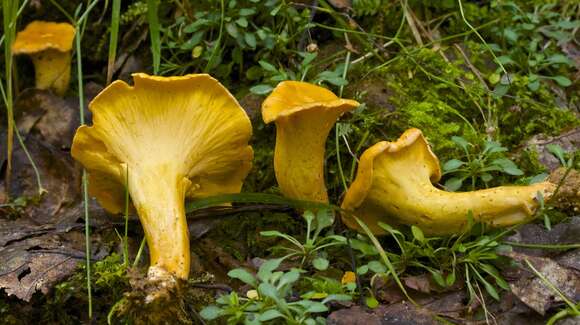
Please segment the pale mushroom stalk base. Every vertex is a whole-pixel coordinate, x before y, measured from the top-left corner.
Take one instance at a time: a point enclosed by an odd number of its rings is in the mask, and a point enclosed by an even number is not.
[[[320,202],[329,202],[323,174],[325,146],[327,136],[342,111],[320,120],[320,114],[313,110],[300,115],[293,115],[286,117],[280,117],[285,121],[277,121],[277,130],[274,163],[274,167],[277,181],[282,192],[286,197],[297,199],[305,199]],[[319,119],[315,129],[311,120]]]
[[[52,89],[57,95],[62,96],[68,88],[70,80],[71,53],[69,52],[64,53],[53,49],[49,49],[31,56],[35,68],[36,82],[36,89]]]
[[[157,165],[155,166],[147,166],[129,167],[129,191],[133,204],[137,211],[144,230],[150,253],[150,268],[148,276],[152,280],[158,280],[165,277],[160,270],[164,270],[181,279],[187,279],[190,267],[190,260],[189,239],[184,207],[185,194],[192,183],[180,173],[177,168],[170,165]]]

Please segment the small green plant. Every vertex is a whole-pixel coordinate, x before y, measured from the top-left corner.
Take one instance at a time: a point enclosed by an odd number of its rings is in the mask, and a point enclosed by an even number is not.
[[[321,301],[306,299],[296,300],[292,287],[299,281],[303,270],[293,268],[287,272],[277,271],[284,258],[266,260],[260,267],[256,276],[244,269],[239,268],[229,271],[228,276],[241,281],[253,288],[246,293],[246,298],[235,292],[219,297],[216,305],[205,307],[200,313],[203,318],[207,320],[223,319],[229,324],[260,324],[264,323],[271,324],[303,324],[312,325],[325,323],[325,318],[318,315],[329,311],[327,303],[334,300],[351,300],[351,296],[340,294],[329,295]]]
[[[294,70],[286,67],[277,67],[263,59],[258,62],[260,67],[254,67],[249,69],[247,73],[248,77],[256,79],[261,76],[264,82],[250,88],[250,92],[260,95],[268,94],[279,82],[287,80],[296,80],[303,81],[307,79],[308,73],[313,67],[313,60],[317,57],[317,53],[299,52],[296,54],[303,59]],[[347,80],[341,75],[345,65],[340,64],[333,70],[326,70],[319,73],[312,78],[306,80],[312,83],[319,84],[326,82],[334,86],[343,86],[347,84]]]
[[[270,60],[287,59],[291,54],[289,49],[295,48],[302,32],[308,27],[309,10],[298,11],[295,7],[279,0],[267,0],[257,6],[258,0],[224,0],[220,1],[201,1],[194,13],[179,17],[164,29],[165,48],[169,51],[163,57],[167,59],[162,65],[162,72],[184,73],[188,69],[211,71],[213,75],[225,80],[235,71],[240,78],[246,77],[250,80],[261,77],[261,69],[258,61],[269,58]]]
[[[502,250],[508,250],[512,247],[500,244],[499,240],[512,230],[510,229],[500,232],[486,233],[483,225],[473,223],[473,217],[468,217],[468,229],[459,235],[447,237],[426,237],[419,227],[411,226],[410,234],[394,228],[384,223],[378,223],[392,238],[396,243],[401,253],[387,252],[388,256],[398,274],[429,271],[434,282],[442,288],[453,286],[460,277],[464,282],[472,300],[478,294],[474,288],[475,283],[481,284],[490,296],[499,301],[498,289],[510,290],[508,284],[502,277],[494,264],[500,261],[501,257],[498,252]],[[371,281],[378,276],[385,276],[389,273],[382,260],[372,258],[358,267],[357,272],[360,275],[373,274]],[[361,237],[353,240],[353,248],[361,252],[363,257],[366,258],[378,255],[376,248]]]
[[[342,236],[333,234],[322,236],[321,232],[333,224],[334,217],[331,211],[324,209],[319,209],[315,217],[314,212],[308,211],[304,212],[303,217],[306,222],[307,228],[305,241],[301,242],[297,239],[287,234],[282,233],[278,231],[264,231],[260,233],[264,237],[277,237],[283,239],[289,243],[289,246],[278,246],[273,249],[285,252],[283,259],[299,259],[301,268],[311,264],[316,270],[325,270],[329,267],[329,262],[323,250],[332,247],[340,246],[346,244],[346,238]]]
[[[529,11],[522,8],[512,1],[495,3],[496,9],[511,13],[511,21],[508,26],[497,26],[493,31],[501,44],[491,44],[492,49],[498,54],[498,60],[505,66],[527,76],[527,85],[530,90],[535,91],[539,89],[541,81],[552,80],[562,87],[569,87],[572,83],[566,75],[567,69],[573,67],[573,62],[561,52],[559,46],[573,40],[575,31],[580,25],[580,20],[573,20],[564,16],[556,11],[556,3],[536,5]],[[495,93],[502,96],[509,90],[510,78],[504,74],[500,79],[501,68],[490,76],[490,81],[496,85]]]
[[[551,154],[558,159],[562,167],[568,168],[572,168],[574,164],[574,155],[569,153],[568,157],[570,158],[566,159],[567,154],[565,150],[560,146],[556,144],[548,144],[546,147]]]
[[[517,176],[523,175],[523,172],[509,159],[501,154],[508,150],[498,142],[487,140],[484,145],[483,150],[477,153],[473,152],[476,147],[461,137],[454,136],[452,139],[465,153],[465,160],[453,159],[446,161],[443,166],[444,175],[452,175],[445,183],[446,190],[455,191],[460,189],[466,180],[470,180],[472,190],[476,189],[479,179],[483,182],[484,186],[488,187],[489,182],[493,180],[494,176],[493,172]]]

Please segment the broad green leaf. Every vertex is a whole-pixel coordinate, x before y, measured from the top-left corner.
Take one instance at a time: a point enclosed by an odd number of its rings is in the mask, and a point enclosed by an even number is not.
[[[243,8],[238,11],[238,12],[240,16],[248,16],[252,15],[256,13],[256,9],[252,8]]]
[[[368,308],[374,309],[375,308],[379,306],[379,302],[378,301],[375,297],[371,296],[365,298],[365,302]]]
[[[563,87],[567,87],[571,85],[573,83],[567,77],[559,75],[551,78],[552,79],[559,85]]]
[[[327,209],[322,209],[317,212],[316,222],[317,224],[317,233],[320,233],[323,229],[328,227],[332,225],[334,221],[334,218],[332,212]]]
[[[529,179],[528,184],[529,185],[537,183],[542,182],[549,176],[547,173],[541,173],[537,175],[536,175]]]
[[[237,38],[239,35],[238,29],[234,23],[230,22],[225,25],[227,33],[234,38]]]
[[[319,313],[328,311],[328,307],[323,304],[324,303],[314,301],[307,307],[306,312],[311,313]]]
[[[517,32],[513,29],[509,28],[505,28],[507,29],[504,29],[503,33],[507,40],[513,43],[517,42],[519,36]]]
[[[247,45],[251,47],[251,48],[255,48],[257,44],[256,38],[254,34],[252,33],[245,33],[244,35],[244,39]]]
[[[445,281],[447,287],[448,287],[452,286],[455,282],[456,281],[456,277],[455,272],[451,272],[453,273],[448,274]]]
[[[426,242],[425,241],[425,238],[423,233],[421,229],[418,227],[414,225],[412,225],[411,228],[412,233],[414,238],[418,241],[422,243]]]
[[[266,61],[262,60],[261,60],[258,62],[261,67],[265,70],[271,72],[277,72],[277,70],[275,66],[271,64]]]
[[[456,136],[452,136],[451,140],[462,148],[465,149],[467,149],[470,145],[470,143],[462,137]]]
[[[272,310],[268,310],[260,315],[258,318],[261,321],[268,321],[284,316],[280,312],[274,309],[270,309]]]
[[[510,88],[510,86],[511,85],[507,84],[498,83],[495,87],[492,93],[494,97],[499,98],[500,98],[507,94]]]
[[[300,277],[300,271],[297,269],[292,269],[292,270],[283,274],[280,278],[277,285],[280,288],[288,284],[291,284],[297,281]]]
[[[327,259],[319,257],[317,257],[312,261],[312,265],[318,270],[323,271],[327,269],[329,265],[329,261]]]
[[[368,265],[362,265],[357,268],[356,273],[359,275],[366,275],[364,274],[368,273],[369,269]]]
[[[528,82],[527,87],[532,91],[536,91],[538,90],[540,86],[540,82],[539,80],[535,80],[535,81]]]
[[[432,276],[434,280],[438,285],[442,287],[446,287],[446,282],[443,278],[442,274],[438,271],[431,271]]]
[[[257,284],[256,280],[252,274],[246,270],[241,268],[237,268],[228,272],[228,276],[231,278],[238,279],[243,282],[255,288]]]
[[[255,94],[260,95],[264,95],[270,93],[273,89],[270,85],[266,85],[262,84],[263,85],[257,85],[250,88],[250,91]]]
[[[373,272],[376,273],[386,273],[387,271],[387,269],[384,264],[378,261],[372,261],[367,264],[369,269]]]
[[[274,259],[266,260],[260,267],[257,275],[260,280],[263,281],[268,281],[273,271],[277,269],[281,263],[283,259],[279,258],[280,259]]]
[[[200,311],[200,316],[203,318],[207,320],[213,320],[219,317],[223,314],[223,310],[220,308],[216,306],[207,306]]]
[[[493,178],[493,176],[491,174],[487,173],[482,173],[480,176],[483,182],[487,183],[490,182]]]
[[[278,292],[274,286],[272,284],[268,283],[261,283],[258,288],[258,290],[262,296],[270,298],[276,300],[274,301],[278,301],[280,297],[278,297]]]
[[[248,26],[248,22],[246,18],[242,17],[236,20],[236,25],[237,23],[240,27],[245,28]]]
[[[325,304],[331,301],[350,301],[352,300],[352,296],[351,295],[343,294],[333,294],[329,295],[323,300],[322,301],[323,304]]]
[[[562,64],[573,65],[573,62],[567,57],[561,54],[554,54],[547,58],[546,62],[547,61],[552,64]]]
[[[447,190],[452,192],[456,191],[460,189],[463,183],[463,180],[460,178],[456,177],[452,177],[446,181],[444,185]]]
[[[490,165],[495,165],[500,167],[502,171],[510,175],[518,176],[523,175],[523,171],[522,171],[510,160],[506,158],[499,158],[492,161]]]
[[[443,166],[443,170],[446,172],[457,169],[465,164],[466,163],[457,159],[450,159],[452,160],[448,160]]]

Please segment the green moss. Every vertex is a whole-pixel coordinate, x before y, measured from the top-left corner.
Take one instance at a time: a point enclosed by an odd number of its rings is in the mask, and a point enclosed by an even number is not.
[[[439,156],[443,157],[451,154],[457,152],[458,147],[451,139],[452,136],[460,135],[473,143],[477,138],[477,133],[469,128],[469,124],[462,122],[457,111],[442,101],[416,102],[412,101],[402,108],[402,119],[392,122],[397,128],[402,129],[409,127],[413,127],[421,129]]]
[[[555,96],[545,83],[541,83],[539,89],[533,92],[527,87],[528,82],[527,77],[514,76],[512,84],[509,92],[510,96],[506,96],[499,100],[497,114],[499,123],[499,137],[502,143],[510,145],[517,145],[536,134],[542,133],[548,135],[557,135],[567,129],[580,125],[580,121],[573,112],[566,108],[557,106]]]

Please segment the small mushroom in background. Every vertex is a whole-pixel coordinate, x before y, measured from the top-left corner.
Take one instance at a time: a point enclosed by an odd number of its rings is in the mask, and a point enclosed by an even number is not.
[[[253,150],[248,144],[252,131],[249,118],[233,96],[218,81],[206,74],[194,74],[178,77],[159,77],[138,73],[133,75],[134,87],[122,81],[115,81],[98,95],[89,106],[93,114],[93,126],[80,126],[76,133],[71,151],[73,157],[84,165],[89,175],[89,191],[105,209],[112,213],[122,213],[125,208],[125,191],[126,187],[143,227],[150,252],[150,266],[148,272],[148,280],[160,282],[164,288],[175,286],[176,279],[187,279],[190,268],[189,240],[184,207],[186,197],[199,198],[220,194],[240,192],[244,180],[252,166]]]
[[[12,47],[13,55],[24,54],[31,56],[35,69],[36,83],[36,89],[52,89],[57,95],[61,96],[65,94],[68,88],[70,80],[72,42],[75,34],[75,28],[71,25],[67,23],[59,23],[39,21],[33,21],[23,30],[18,33]]]
[[[426,140],[419,129],[409,129],[395,142],[382,141],[367,149],[361,157],[356,178],[348,190],[340,207],[350,211],[367,225],[374,234],[384,234],[384,231],[377,223],[382,222],[392,225],[418,225],[426,234],[441,235],[457,233],[465,229],[468,223],[467,215],[471,212],[476,222],[482,222],[495,227],[507,226],[532,220],[539,203],[535,200],[539,191],[546,200],[554,193],[555,185],[547,181],[527,186],[505,186],[469,192],[457,193],[440,190],[432,185],[442,177],[438,159],[431,150]],[[360,230],[357,222],[349,214],[342,214],[342,220],[351,228]]]
[[[265,123],[276,122],[276,142],[274,160],[274,168],[278,184],[282,193],[289,198],[322,202],[329,202],[324,179],[324,169],[325,147],[327,136],[338,118],[344,113],[358,107],[359,103],[353,100],[341,99],[327,89],[306,82],[284,81],[279,84],[265,100],[262,105],[262,117]]]

